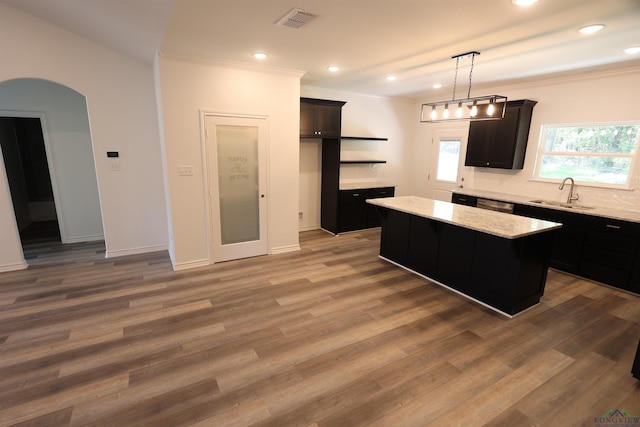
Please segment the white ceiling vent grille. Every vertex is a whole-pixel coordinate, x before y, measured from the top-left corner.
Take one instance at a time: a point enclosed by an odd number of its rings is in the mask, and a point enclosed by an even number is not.
[[[276,25],[283,26],[291,28],[298,29],[312,21],[318,17],[310,13],[297,8],[293,8],[275,23]]]

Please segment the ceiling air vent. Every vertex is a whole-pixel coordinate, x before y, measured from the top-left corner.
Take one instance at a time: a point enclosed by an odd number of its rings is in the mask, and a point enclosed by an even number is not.
[[[276,25],[283,26],[291,28],[298,29],[305,25],[314,20],[317,16],[310,13],[297,8],[293,8],[275,23]]]

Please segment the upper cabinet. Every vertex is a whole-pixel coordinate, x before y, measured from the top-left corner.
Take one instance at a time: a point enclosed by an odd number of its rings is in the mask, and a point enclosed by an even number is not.
[[[346,102],[308,98],[300,98],[300,137],[329,138],[339,138],[341,133],[341,109]]]
[[[473,166],[508,169],[522,169],[523,167],[533,108],[537,101],[526,100],[508,101],[503,120],[473,121],[470,124],[465,162],[465,166]]]

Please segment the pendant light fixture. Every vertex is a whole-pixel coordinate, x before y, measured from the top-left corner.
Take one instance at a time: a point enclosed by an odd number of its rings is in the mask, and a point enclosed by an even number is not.
[[[421,115],[420,122],[443,122],[457,120],[468,120],[472,121],[483,120],[498,120],[503,118],[507,100],[505,96],[493,95],[474,97],[470,96],[471,92],[473,69],[475,56],[481,53],[473,51],[451,57],[456,61],[452,100],[448,100],[422,104]],[[460,59],[471,57],[471,66],[469,74],[469,80],[467,98],[461,99],[456,99],[455,96]],[[450,109],[455,108],[455,112],[451,112]]]

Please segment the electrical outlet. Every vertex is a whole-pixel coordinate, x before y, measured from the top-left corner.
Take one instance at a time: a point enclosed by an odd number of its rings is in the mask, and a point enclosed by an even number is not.
[[[302,220],[303,218],[303,211],[299,211],[299,220]]]
[[[120,163],[118,162],[112,162],[110,166],[110,170],[113,171],[120,171]]]

